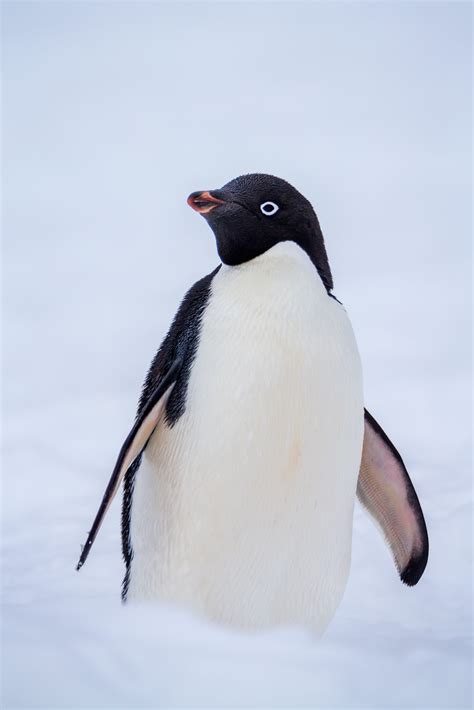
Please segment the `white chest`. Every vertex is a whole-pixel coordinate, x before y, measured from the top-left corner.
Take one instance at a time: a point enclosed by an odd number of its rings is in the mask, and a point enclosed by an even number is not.
[[[214,278],[210,299],[204,315],[199,347],[189,381],[185,413],[171,430],[162,423],[151,439],[137,477],[132,507],[131,536],[134,553],[128,598],[161,598],[189,604],[214,619],[242,626],[261,627],[282,623],[306,623],[318,630],[326,625],[340,600],[349,570],[354,499],[362,444],[363,416],[361,367],[351,326],[341,305],[328,296],[310,260],[294,243],[287,241],[241,267],[223,268]]]

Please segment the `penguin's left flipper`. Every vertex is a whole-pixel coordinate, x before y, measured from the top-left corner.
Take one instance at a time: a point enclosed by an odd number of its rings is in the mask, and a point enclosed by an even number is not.
[[[415,585],[421,577],[427,564],[429,546],[427,530],[423,514],[416,492],[400,455],[383,430],[369,412],[365,410],[363,449],[356,496],[380,526],[391,550],[402,582],[410,586]]]
[[[159,420],[179,373],[182,362],[178,357],[171,365],[164,376],[160,380],[143,407],[141,409],[134,424],[121,449],[98,511],[95,518],[76,568],[78,570],[82,567],[86,560],[105,516],[121,484],[124,474],[145,448]]]

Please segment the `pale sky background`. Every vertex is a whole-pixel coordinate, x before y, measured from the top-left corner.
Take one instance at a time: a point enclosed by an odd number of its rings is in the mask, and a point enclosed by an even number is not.
[[[265,702],[292,705],[352,707],[470,707],[471,698],[472,550],[470,390],[471,380],[471,4],[451,2],[285,2],[275,3],[41,2],[3,2],[3,372],[4,394],[3,532],[4,707],[93,707],[167,705]],[[185,203],[190,191],[217,187],[244,172],[270,172],[288,180],[312,201],[323,228],[337,295],[348,308],[362,355],[367,405],[402,452],[424,507],[431,539],[431,556],[426,574],[416,589],[403,589],[377,531],[359,508],[356,512],[351,579],[336,619],[321,644],[288,636],[293,655],[285,661],[284,641],[238,640],[186,618],[174,635],[174,616],[162,609],[157,627],[146,618],[126,619],[117,605],[122,572],[118,535],[119,502],[115,504],[84,570],[77,576],[73,567],[120,446],[131,423],[144,374],[187,287],[218,264],[212,232]],[[243,661],[258,651],[267,661],[265,673],[256,678]],[[144,663],[133,678],[122,672],[145,647],[154,664]]]

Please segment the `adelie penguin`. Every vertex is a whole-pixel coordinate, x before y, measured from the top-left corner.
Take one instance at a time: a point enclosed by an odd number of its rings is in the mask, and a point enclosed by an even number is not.
[[[332,292],[333,282],[319,221],[309,201],[284,180],[264,174],[239,176],[220,189],[191,193],[187,203],[205,218],[214,233],[221,264],[189,289],[148,371],[134,425],[122,449],[79,562],[82,567],[110,503],[124,478],[122,543],[126,569],[122,595],[124,600],[163,600],[186,605],[214,620],[239,627],[258,629],[283,624],[304,624],[319,632],[329,623],[343,595],[350,567],[354,503],[356,495],[382,529],[403,583],[415,586],[425,569],[428,555],[428,536],[420,504],[400,455],[375,419],[364,409],[361,362],[348,314]]]

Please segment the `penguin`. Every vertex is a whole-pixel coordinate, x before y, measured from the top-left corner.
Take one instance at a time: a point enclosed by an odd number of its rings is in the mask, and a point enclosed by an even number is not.
[[[291,624],[305,625],[319,635],[329,624],[342,598],[350,568],[354,504],[357,497],[384,534],[402,582],[413,587],[422,575],[428,560],[428,535],[420,503],[400,454],[364,404],[361,361],[347,311],[333,293],[333,280],[320,224],[311,203],[285,180],[266,174],[250,174],[235,178],[219,189],[194,192],[188,197],[188,205],[205,219],[214,233],[221,265],[189,288],[146,376],[134,424],[122,448],[76,569],[84,564],[106,512],[123,480],[122,543],[125,571],[122,601],[159,600],[184,605],[213,621],[244,629],[262,629]]]

